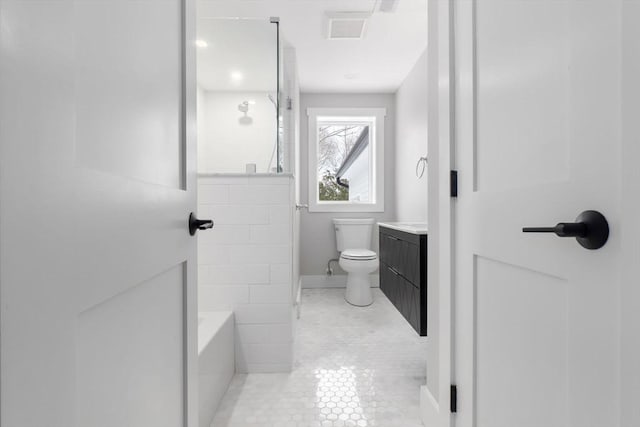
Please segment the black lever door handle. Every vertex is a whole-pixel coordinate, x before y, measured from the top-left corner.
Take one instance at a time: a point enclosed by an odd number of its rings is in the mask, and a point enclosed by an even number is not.
[[[523,232],[528,233],[554,233],[560,237],[585,237],[587,230],[586,224],[580,222],[576,223],[559,223],[553,227],[527,227],[523,228]]]
[[[201,220],[196,218],[193,212],[190,214],[188,223],[189,227],[189,232],[191,236],[195,235],[198,230],[205,230],[213,228],[214,224],[213,220]]]
[[[575,223],[559,223],[553,227],[525,227],[521,230],[526,233],[554,233],[560,237],[575,237],[579,244],[588,249],[598,249],[605,245],[609,236],[609,227],[606,219],[600,212],[590,210],[582,212],[576,219]]]

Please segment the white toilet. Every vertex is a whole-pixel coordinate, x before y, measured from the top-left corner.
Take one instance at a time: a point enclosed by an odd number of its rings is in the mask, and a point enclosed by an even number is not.
[[[369,275],[378,269],[379,263],[376,252],[370,250],[374,220],[370,218],[360,219],[350,219],[334,218],[333,221],[336,234],[337,248],[340,253],[339,266],[348,273],[345,300],[351,304],[357,306],[367,306],[373,303],[373,297]]]

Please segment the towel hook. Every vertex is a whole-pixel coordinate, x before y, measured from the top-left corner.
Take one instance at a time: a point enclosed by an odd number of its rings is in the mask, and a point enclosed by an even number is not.
[[[420,157],[416,165],[416,175],[419,180],[423,177],[428,161],[427,156],[422,156],[424,157]]]

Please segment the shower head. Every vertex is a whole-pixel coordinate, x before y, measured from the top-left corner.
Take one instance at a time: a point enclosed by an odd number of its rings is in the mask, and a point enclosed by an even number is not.
[[[249,109],[249,102],[247,101],[245,101],[238,105],[238,109],[239,111],[245,113],[246,115]]]

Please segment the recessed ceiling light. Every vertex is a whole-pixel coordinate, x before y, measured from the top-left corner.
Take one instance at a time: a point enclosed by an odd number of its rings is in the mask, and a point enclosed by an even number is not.
[[[230,75],[232,81],[234,82],[238,82],[242,81],[244,76],[243,75],[241,72],[237,71],[233,71]]]
[[[256,103],[256,101],[251,99],[249,101],[248,99],[248,104],[251,105],[255,105]]]
[[[204,48],[208,47],[208,43],[204,40],[199,39],[195,41],[196,46],[199,48]]]

